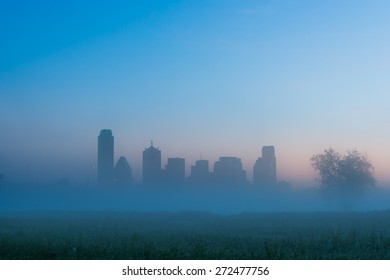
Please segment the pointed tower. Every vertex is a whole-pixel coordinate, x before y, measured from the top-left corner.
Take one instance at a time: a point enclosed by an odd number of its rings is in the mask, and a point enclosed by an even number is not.
[[[128,162],[124,156],[123,156],[121,157],[120,157],[114,169],[114,181],[116,184],[123,185],[133,185],[132,170]]]

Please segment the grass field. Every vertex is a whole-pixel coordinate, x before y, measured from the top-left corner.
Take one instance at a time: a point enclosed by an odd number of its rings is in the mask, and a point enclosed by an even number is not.
[[[193,212],[171,213],[153,213],[87,212],[59,213],[0,215],[0,259],[151,259],[390,259],[390,212],[344,213],[292,213],[246,214],[227,216]]]

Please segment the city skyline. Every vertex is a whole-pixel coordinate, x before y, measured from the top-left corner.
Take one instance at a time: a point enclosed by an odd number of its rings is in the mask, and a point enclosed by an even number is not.
[[[249,181],[247,176],[247,172],[243,168],[241,158],[229,156],[220,156],[218,160],[214,162],[213,169],[209,170],[209,160],[205,159],[198,160],[190,168],[191,173],[187,174],[186,169],[185,158],[173,157],[167,157],[167,163],[164,168],[161,160],[162,151],[151,142],[149,147],[145,148],[142,153],[142,181],[136,182],[132,176],[132,169],[124,155],[120,156],[116,164],[114,158],[115,145],[113,133],[110,129],[102,129],[99,134],[98,139],[97,162],[97,185],[113,185],[117,184],[131,186],[135,183],[141,184],[146,187],[167,186],[178,186],[191,185],[201,188],[213,186],[226,187],[239,187],[248,185]],[[254,172],[253,185],[257,187],[274,187],[278,185],[275,151],[274,146],[263,146],[262,151],[262,157],[258,158],[253,168]]]
[[[179,1],[112,1],[108,4],[82,0],[55,4],[12,1],[2,2],[0,12],[1,37],[0,54],[0,174],[4,174],[3,181],[13,179],[49,182],[66,176],[81,184],[97,172],[95,133],[105,126],[112,129],[116,137],[115,162],[122,155],[126,156],[134,177],[140,182],[142,166],[142,151],[151,140],[164,151],[161,159],[164,167],[169,157],[185,158],[187,175],[201,154],[210,161],[210,170],[221,155],[240,157],[248,178],[252,178],[253,166],[260,155],[262,146],[273,145],[277,148],[278,177],[299,186],[317,185],[315,172],[310,165],[311,156],[331,147],[342,153],[352,148],[366,154],[373,164],[378,185],[390,185],[390,106],[390,86],[387,80],[390,67],[388,27],[390,23],[390,2],[384,0],[362,1],[311,1],[307,0]]]

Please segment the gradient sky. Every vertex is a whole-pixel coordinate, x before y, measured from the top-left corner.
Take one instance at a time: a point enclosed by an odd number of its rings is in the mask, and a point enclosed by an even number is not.
[[[331,146],[340,152],[353,148],[366,153],[374,165],[378,184],[390,182],[390,35],[390,0],[331,0],[323,1],[301,0],[276,0],[240,1],[236,0],[136,1],[13,1],[2,0],[0,6],[0,171],[9,177],[26,176],[33,178],[56,178],[67,176],[81,181],[91,172],[97,157],[97,136],[101,128],[111,128],[115,138],[115,156],[125,155],[139,179],[142,151],[152,140],[162,151],[164,166],[168,157],[186,157],[187,170],[201,155],[212,164],[220,156],[241,156],[250,179],[253,165],[263,145],[275,145],[278,164],[278,178],[295,184],[312,183],[316,175],[310,166],[309,157]]]

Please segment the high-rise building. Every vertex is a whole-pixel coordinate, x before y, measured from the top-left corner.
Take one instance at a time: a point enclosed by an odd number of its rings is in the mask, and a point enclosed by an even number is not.
[[[241,186],[246,184],[246,173],[243,169],[241,159],[236,157],[219,157],[219,161],[215,162],[214,167],[214,175],[217,185],[224,186]]]
[[[114,168],[114,183],[120,185],[129,185],[133,184],[132,171],[132,170],[128,162],[124,156],[120,157],[117,163]]]
[[[161,184],[162,175],[161,164],[161,151],[153,146],[153,142],[151,142],[151,146],[143,151],[143,183],[146,185],[157,185]]]
[[[99,184],[111,184],[113,181],[113,176],[114,154],[114,138],[111,130],[107,129],[102,129],[98,137],[98,159],[97,176],[97,180]]]
[[[211,174],[209,171],[209,161],[207,160],[197,160],[194,166],[191,166],[191,174],[188,179],[189,183],[198,187],[206,186],[207,185],[211,183]]]
[[[209,161],[207,160],[197,160],[195,163],[195,165],[191,167],[191,176],[198,177],[207,176],[209,173]]]
[[[180,185],[184,184],[185,180],[185,159],[183,158],[168,158],[168,162],[165,168],[164,177],[165,175],[165,183],[169,185]]]
[[[258,158],[253,168],[253,181],[254,185],[261,186],[272,186],[276,185],[277,180],[276,173],[276,163],[275,150],[274,146],[263,146],[262,151],[262,157]]]

